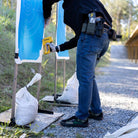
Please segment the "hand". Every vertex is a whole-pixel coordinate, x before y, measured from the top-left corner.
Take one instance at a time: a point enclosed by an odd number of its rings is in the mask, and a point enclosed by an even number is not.
[[[50,51],[52,52],[56,52],[56,46],[52,43],[48,43],[45,45],[50,46]]]
[[[60,51],[60,47],[58,46],[56,46],[52,43],[48,43],[46,44],[50,46],[50,51],[53,52],[59,52]]]

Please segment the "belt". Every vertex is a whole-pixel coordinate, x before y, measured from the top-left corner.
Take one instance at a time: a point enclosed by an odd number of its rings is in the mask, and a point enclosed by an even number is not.
[[[107,22],[104,22],[104,28],[106,29],[110,29],[111,28],[110,25],[109,26]],[[98,16],[95,18],[104,18],[102,16]]]
[[[111,27],[105,23],[104,24],[104,28],[106,29],[110,29]]]

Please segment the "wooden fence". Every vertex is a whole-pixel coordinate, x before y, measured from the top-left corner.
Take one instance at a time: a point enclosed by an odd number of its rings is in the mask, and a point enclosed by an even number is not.
[[[125,45],[127,47],[128,53],[128,58],[133,61],[135,61],[136,64],[138,61],[138,25],[135,30],[132,34],[128,40]]]

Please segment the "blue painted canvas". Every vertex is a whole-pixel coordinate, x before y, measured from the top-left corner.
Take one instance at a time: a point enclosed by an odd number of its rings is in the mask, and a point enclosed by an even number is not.
[[[43,9],[42,0],[17,0],[16,20],[16,51],[15,51],[19,56],[17,60],[16,58],[17,63],[28,62],[36,62],[40,63],[42,60],[42,40],[43,38],[44,24]]]
[[[63,0],[59,2],[58,5],[58,16],[57,31],[57,45],[59,45],[65,42],[66,40],[66,32],[65,25],[63,21],[64,21],[64,14],[63,7],[62,9]],[[67,49],[66,51],[60,52],[57,54],[57,59],[69,59],[69,54]]]

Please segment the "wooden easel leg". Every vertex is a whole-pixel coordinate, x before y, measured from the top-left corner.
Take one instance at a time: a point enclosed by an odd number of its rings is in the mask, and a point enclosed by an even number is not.
[[[55,55],[55,76],[54,89],[54,100],[56,100],[56,93],[57,81],[57,60]]]
[[[65,88],[65,81],[66,69],[66,62],[64,58],[63,63],[64,68],[63,75],[63,92]]]
[[[37,99],[39,102],[39,96],[41,84],[41,78],[38,83],[37,94]],[[39,63],[38,71],[41,75],[42,70],[41,63]]]
[[[16,94],[17,80],[18,68],[18,64],[15,63],[14,71],[14,75],[13,88],[12,102],[12,106],[11,117],[11,121],[10,125],[13,126],[15,125],[15,108],[16,98]]]

